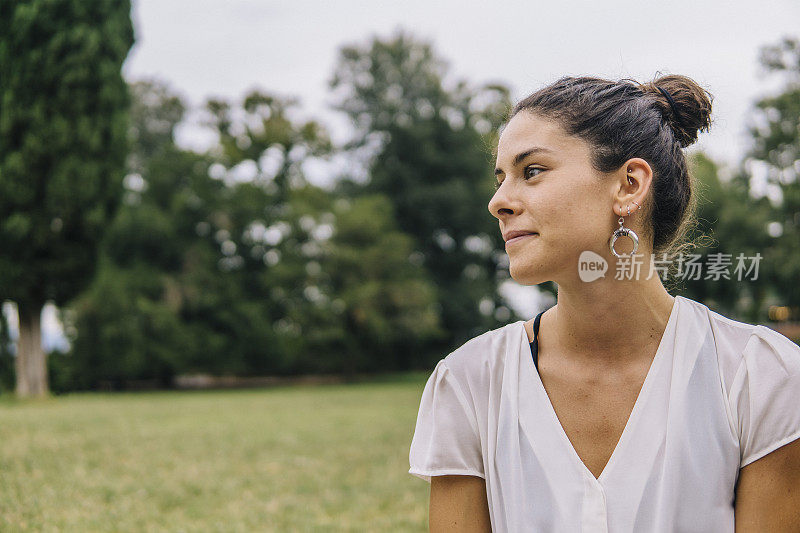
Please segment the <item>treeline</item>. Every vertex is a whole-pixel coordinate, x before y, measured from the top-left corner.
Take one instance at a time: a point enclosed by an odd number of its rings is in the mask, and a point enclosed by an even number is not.
[[[179,148],[174,133],[189,110],[179,96],[159,81],[140,81],[130,85],[130,146],[120,205],[99,243],[97,270],[88,287],[61,309],[61,317],[71,344],[70,353],[49,353],[48,376],[52,390],[95,388],[102,382],[121,389],[130,380],[154,379],[168,387],[176,374],[200,372],[236,375],[381,372],[424,367],[453,345],[511,318],[511,311],[496,290],[504,275],[502,244],[496,223],[484,207],[492,191],[490,145],[508,100],[508,89],[498,86],[444,88],[445,69],[428,44],[400,35],[388,41],[343,49],[330,85],[339,109],[351,118],[357,134],[344,146],[334,146],[322,123],[296,119],[299,102],[257,90],[237,101],[209,100],[203,106],[205,126],[214,130],[219,142],[204,154]],[[331,188],[312,185],[306,177],[306,165],[346,154],[369,179],[345,173],[331,177]]]
[[[518,318],[497,289],[508,278],[507,261],[496,221],[485,207],[494,190],[492,147],[510,101],[510,89],[501,84],[445,86],[446,66],[429,44],[403,34],[341,49],[329,85],[334,107],[348,117],[356,134],[346,145],[335,145],[321,122],[302,119],[299,101],[256,90],[235,101],[209,99],[200,110],[191,110],[178,94],[156,79],[129,84],[129,146],[118,206],[98,242],[96,269],[84,290],[59,308],[72,349],[48,355],[48,380],[53,391],[109,387],[123,389],[135,380],[152,380],[168,388],[178,374],[283,375],[314,373],[375,373],[426,368],[464,340]],[[766,320],[765,307],[775,296],[788,306],[800,302],[797,281],[800,268],[800,192],[797,179],[798,131],[781,125],[798,119],[798,43],[788,39],[764,50],[763,64],[772,71],[788,74],[785,93],[757,103],[755,113],[763,122],[752,131],[754,147],[728,179],[720,180],[718,165],[700,153],[691,160],[702,189],[699,232],[713,236],[715,243],[695,253],[762,254],[758,280],[687,280],[679,291],[750,320]],[[201,111],[218,141],[204,154],[177,146],[174,133],[191,111]],[[779,204],[749,195],[752,161],[762,162],[783,198]],[[330,187],[311,184],[308,169],[334,159],[351,161],[353,166],[330,177]],[[13,388],[13,364],[4,323],[0,377],[2,388]],[[66,246],[58,261],[73,261]],[[75,182],[69,194],[81,194],[82,183]]]

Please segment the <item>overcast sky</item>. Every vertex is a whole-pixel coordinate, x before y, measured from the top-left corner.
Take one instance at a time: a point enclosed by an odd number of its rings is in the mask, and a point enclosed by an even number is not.
[[[625,0],[545,2],[501,1],[489,2],[410,0],[392,2],[341,0],[335,2],[234,0],[132,0],[136,42],[123,69],[128,80],[154,75],[168,82],[194,105],[211,96],[239,97],[255,86],[287,96],[298,96],[308,117],[319,117],[338,139],[346,135],[342,120],[328,110],[326,83],[333,70],[338,49],[343,44],[364,43],[373,35],[389,37],[398,26],[432,42],[438,55],[450,63],[450,77],[466,79],[474,84],[497,80],[510,85],[515,101],[563,75],[594,75],[615,79],[631,77],[644,82],[660,73],[689,75],[714,95],[712,128],[692,149],[703,149],[720,162],[737,163],[746,147],[745,120],[753,100],[776,89],[780,78],[765,77],[757,65],[758,47],[788,35],[800,36],[800,4],[797,0],[729,1],[676,0],[666,1]],[[184,132],[185,144],[203,142]]]

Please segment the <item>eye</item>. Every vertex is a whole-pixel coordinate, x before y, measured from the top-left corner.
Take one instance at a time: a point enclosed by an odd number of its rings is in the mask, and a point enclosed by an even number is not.
[[[531,178],[529,177],[534,177],[535,175],[531,176],[528,171],[533,171],[537,170],[540,171],[544,171],[544,169],[530,165],[530,166],[525,167],[524,172],[526,179]]]
[[[545,169],[531,165],[524,168],[524,175],[526,180],[536,176],[538,174],[531,175],[529,171],[544,171]],[[494,186],[495,190],[499,189],[503,182],[495,182]]]

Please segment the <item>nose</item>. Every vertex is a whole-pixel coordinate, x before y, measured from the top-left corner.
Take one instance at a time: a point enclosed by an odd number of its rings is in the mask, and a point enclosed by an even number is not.
[[[488,210],[494,217],[500,220],[506,215],[514,213],[514,201],[509,193],[510,187],[509,182],[512,181],[506,178],[495,192],[488,204]]]

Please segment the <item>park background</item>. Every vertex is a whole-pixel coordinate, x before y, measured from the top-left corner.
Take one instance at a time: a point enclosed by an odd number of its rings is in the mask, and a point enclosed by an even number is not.
[[[697,254],[761,255],[757,277],[671,279],[668,288],[733,318],[766,325],[800,342],[800,43],[796,29],[800,8],[793,2],[772,0],[761,5],[675,2],[671,7],[645,2],[538,4],[309,2],[187,1],[16,0],[0,3],[0,422],[0,529],[40,531],[283,531],[318,530],[423,531],[427,521],[427,485],[407,473],[407,455],[422,386],[436,362],[471,337],[552,306],[554,286],[521,287],[510,279],[501,235],[486,206],[494,191],[492,148],[509,105],[563,74],[647,80],[669,73],[689,75],[714,95],[713,128],[686,152],[700,187],[697,234],[712,238]]]

